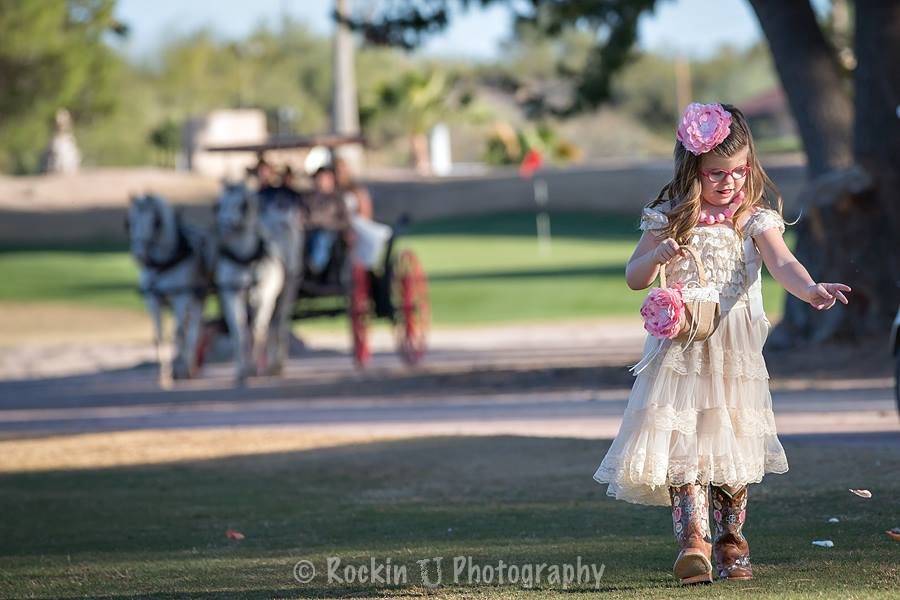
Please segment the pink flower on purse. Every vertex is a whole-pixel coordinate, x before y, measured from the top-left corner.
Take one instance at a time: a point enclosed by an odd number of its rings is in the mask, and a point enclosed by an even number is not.
[[[710,104],[691,103],[684,111],[676,133],[677,138],[687,150],[698,156],[711,150],[727,138],[730,132],[730,127],[732,120],[731,114],[718,103]]]
[[[670,287],[657,287],[650,290],[641,307],[640,313],[644,321],[644,328],[654,337],[671,339],[677,336],[680,330],[684,316],[684,303],[681,293],[681,284]]]

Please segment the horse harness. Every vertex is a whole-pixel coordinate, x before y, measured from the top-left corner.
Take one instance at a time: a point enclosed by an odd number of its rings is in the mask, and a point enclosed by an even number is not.
[[[249,267],[253,265],[269,255],[264,239],[260,236],[256,247],[252,252],[246,255],[239,255],[226,246],[219,246],[219,253],[220,257],[238,265],[245,267]],[[228,285],[216,285],[216,288],[220,290],[245,291],[258,283],[257,274],[254,269],[251,273],[252,281],[249,286],[236,284]]]
[[[144,267],[155,272],[159,276],[169,271],[194,255],[194,251],[189,242],[179,222],[176,226],[177,239],[175,250],[167,260],[158,261],[151,258],[141,261]],[[142,287],[138,291],[143,295],[151,294],[159,298],[167,296],[189,292],[201,299],[209,289],[206,285],[198,286],[185,286],[167,289],[163,291],[152,286],[148,288]]]
[[[264,239],[260,237],[257,245],[254,251],[245,256],[238,255],[226,246],[220,246],[219,251],[220,255],[234,263],[244,266],[248,266],[258,261],[267,255]]]
[[[176,248],[171,257],[163,261],[157,261],[149,258],[143,261],[144,266],[161,274],[173,268],[192,255],[193,251],[179,223],[176,227],[177,237]]]

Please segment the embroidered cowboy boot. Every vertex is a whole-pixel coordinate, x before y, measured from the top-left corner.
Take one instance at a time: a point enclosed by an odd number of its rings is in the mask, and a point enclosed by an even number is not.
[[[744,485],[740,487],[720,486],[711,485],[716,535],[713,545],[713,551],[716,564],[716,571],[718,579],[739,580],[752,579],[752,572],[749,553],[749,544],[742,534],[742,530],[745,520],[748,495],[748,486]]]
[[[680,551],[673,567],[674,574],[684,585],[700,583],[708,583],[712,581],[712,566],[710,561],[711,541],[708,507],[707,486],[700,484],[687,484],[680,486],[669,486],[675,537],[680,547]]]

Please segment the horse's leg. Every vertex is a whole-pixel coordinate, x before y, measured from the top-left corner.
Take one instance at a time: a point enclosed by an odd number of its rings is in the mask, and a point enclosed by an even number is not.
[[[150,314],[153,328],[154,342],[158,368],[158,380],[161,387],[166,388],[171,386],[172,379],[171,366],[164,355],[166,350],[163,348],[164,334],[162,320],[162,304],[161,300],[157,295],[150,293],[145,298],[145,304]]]
[[[267,334],[265,352],[266,356],[265,361],[265,374],[270,375],[278,375],[282,372],[279,363],[279,334],[281,326],[281,320],[283,311],[285,290],[283,289],[277,298],[273,314]]]
[[[188,377],[195,377],[199,372],[198,355],[201,334],[203,326],[203,313],[205,297],[201,297],[191,294],[190,297],[188,313],[188,321],[186,325],[186,334],[185,347],[187,362],[189,368]]]
[[[272,326],[269,332],[270,337],[269,344],[271,351],[268,369],[269,373],[275,375],[281,374],[285,362],[288,356],[293,310],[297,295],[299,273],[287,273],[282,291],[278,298],[276,312],[272,320]]]
[[[267,336],[272,320],[273,314],[280,292],[283,288],[285,277],[284,269],[280,261],[271,259],[264,261],[258,265],[258,283],[255,291],[256,303],[253,325],[253,363],[261,373],[266,371],[266,360]]]
[[[175,356],[173,362],[173,379],[184,379],[189,378],[191,374],[192,352],[188,332],[191,326],[193,294],[189,293],[180,293],[172,298],[173,314],[175,322],[175,331],[174,340]]]
[[[226,321],[230,332],[236,369],[236,378],[239,383],[243,383],[249,374],[250,368],[247,349],[248,335],[247,310],[244,291],[239,289],[220,290],[221,310]]]

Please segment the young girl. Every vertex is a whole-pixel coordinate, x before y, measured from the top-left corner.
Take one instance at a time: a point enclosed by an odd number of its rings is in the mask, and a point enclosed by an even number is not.
[[[643,290],[653,283],[662,265],[671,284],[697,282],[697,268],[684,246],[689,245],[699,252],[710,285],[719,291],[721,315],[716,329],[706,340],[687,343],[648,337],[620,429],[593,478],[608,485],[607,494],[631,503],[670,506],[679,553],[673,571],[683,584],[710,582],[713,578],[712,551],[716,576],[721,579],[751,579],[748,542],[741,533],[746,514],[748,484],[761,482],[764,474],[788,471],[786,456],[776,433],[767,371],[761,350],[771,326],[762,309],[760,270],[763,260],[771,274],[786,290],[820,310],[831,308],[838,299],[846,305],[849,286],[837,283],[816,283],[784,244],[781,197],[760,164],[746,119],[735,106],[693,103],[686,109],[677,131],[674,177],[643,210],[640,228],[644,232],[627,265],[626,278],[630,289]],[[707,493],[713,497],[715,540],[710,534]]]

